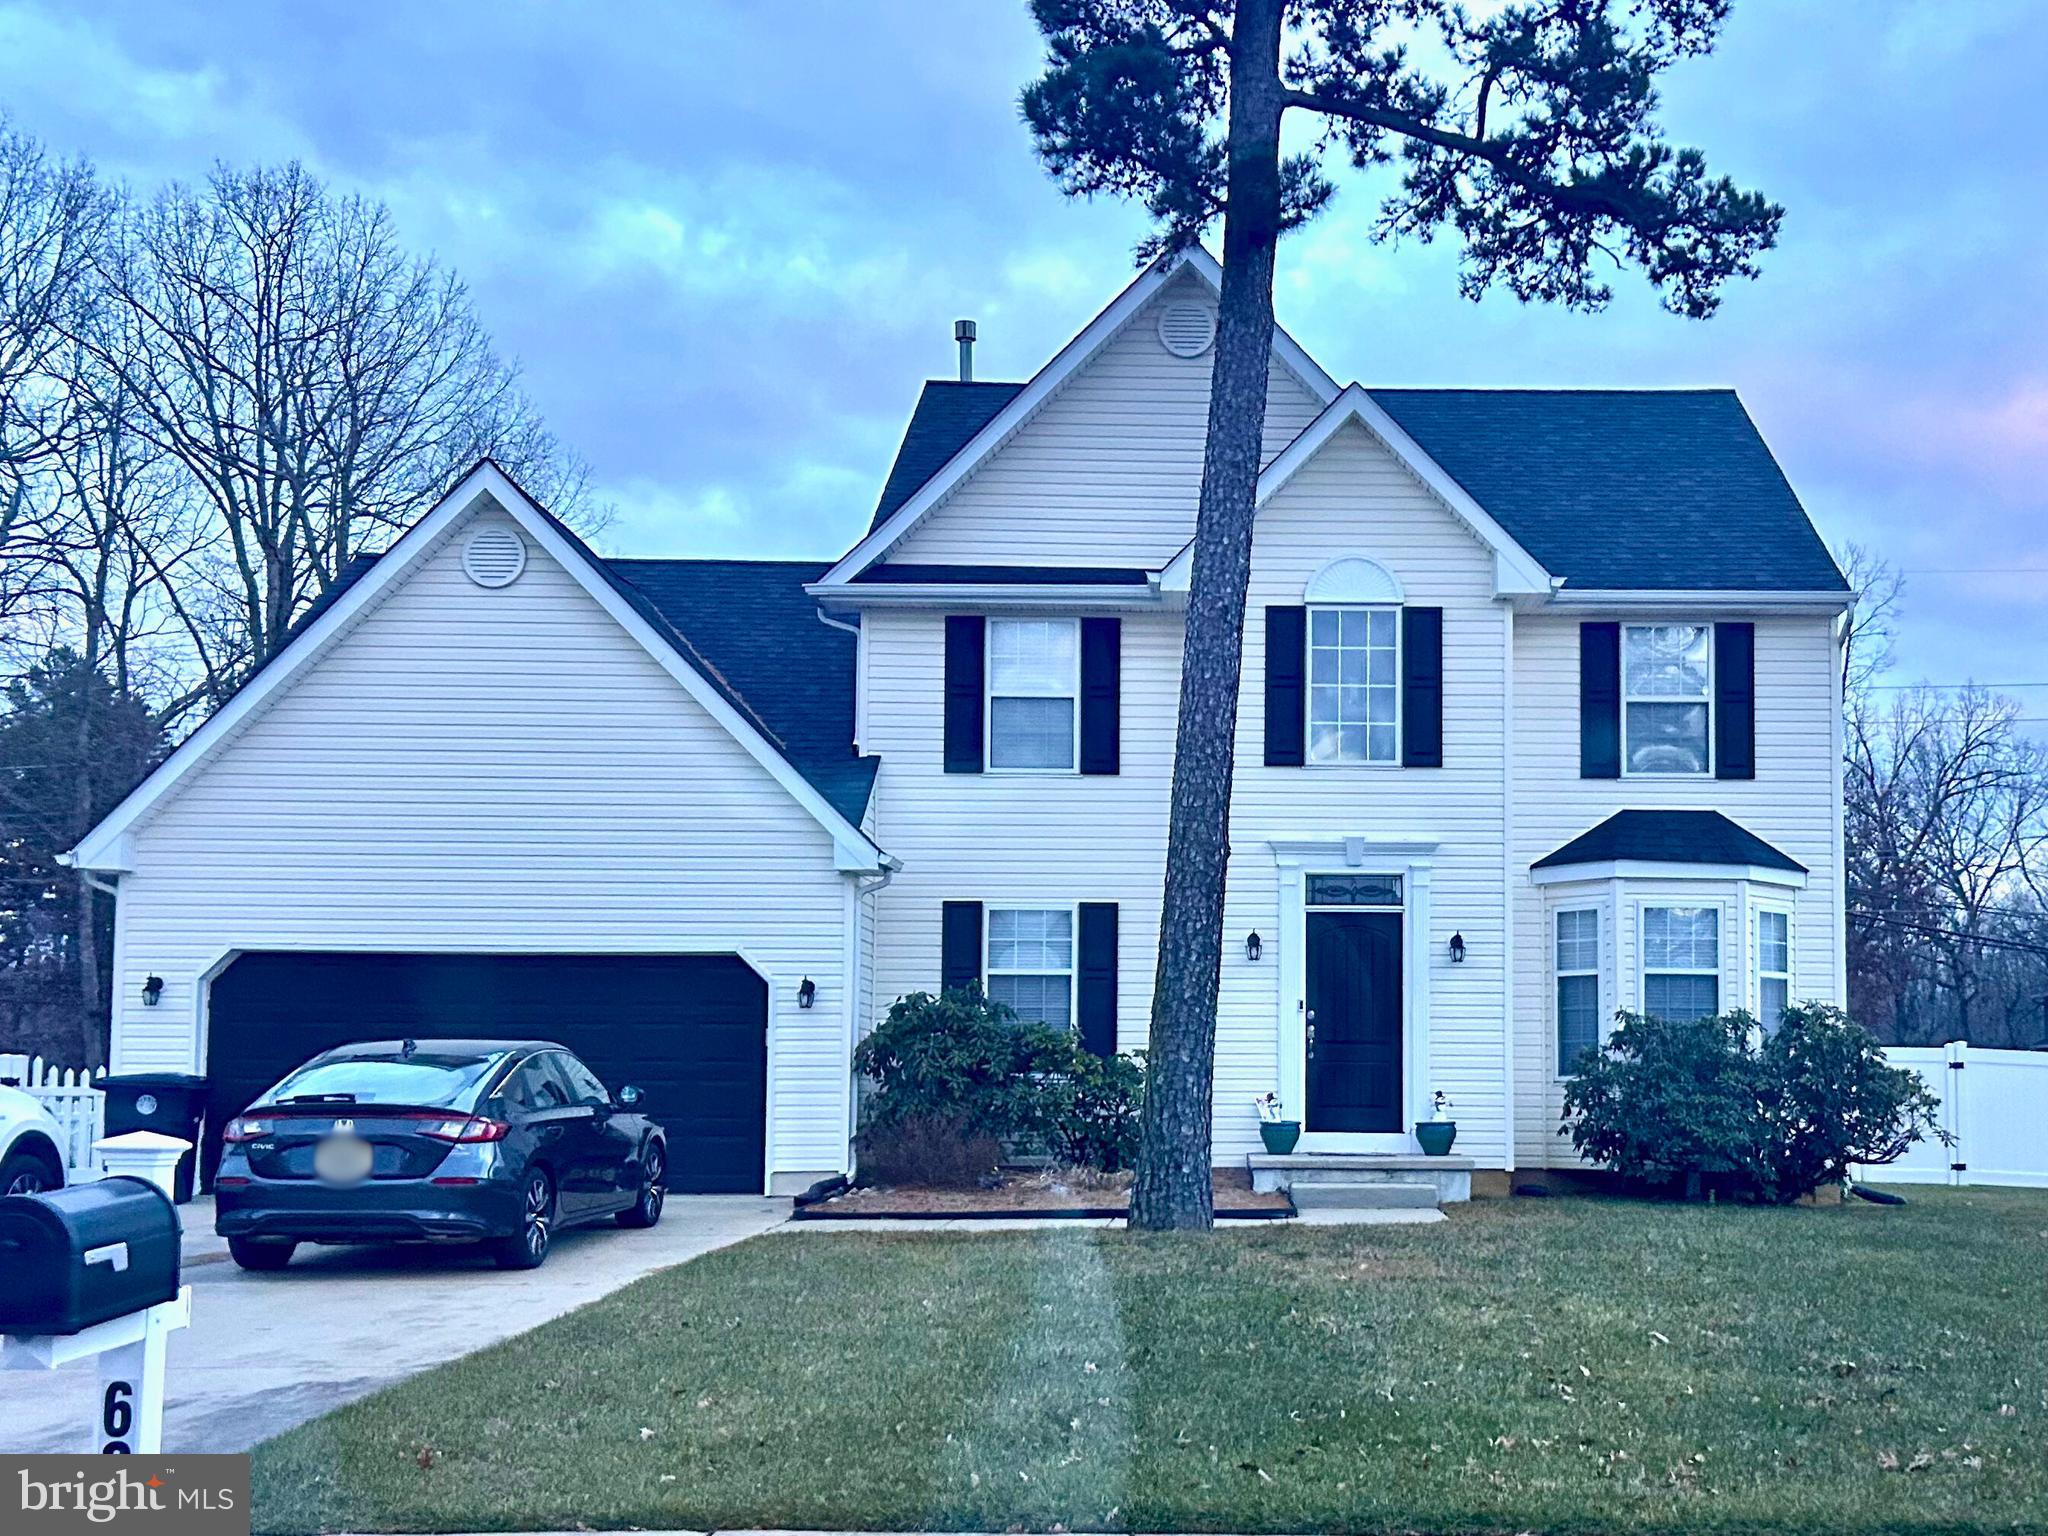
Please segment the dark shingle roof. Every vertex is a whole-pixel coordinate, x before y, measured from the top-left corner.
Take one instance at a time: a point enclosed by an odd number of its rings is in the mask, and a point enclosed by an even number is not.
[[[1625,860],[1671,863],[1753,866],[1805,873],[1805,867],[1718,812],[1695,810],[1627,810],[1617,813],[1532,865],[1532,869]]]
[[[1744,407],[1733,391],[1525,391],[1372,389],[1370,393],[1418,444],[1552,574],[1566,577],[1568,588],[1647,589],[1846,590],[1846,584]]]
[[[871,526],[879,526],[913,495],[1024,388],[1022,383],[927,380],[924,386],[880,496]]]
[[[1742,403],[1731,390],[1614,391],[1583,390],[1375,389],[1368,391],[1418,444],[1550,572],[1577,589],[1843,590],[1847,586]],[[1023,387],[1017,383],[926,383],[876,511],[876,526],[901,507]]]
[[[828,562],[615,559],[599,563],[631,593],[689,641],[729,695],[736,695],[805,778],[856,826],[864,813],[880,759],[856,757],[853,749],[856,637],[821,621],[815,601],[802,589],[830,569]]]

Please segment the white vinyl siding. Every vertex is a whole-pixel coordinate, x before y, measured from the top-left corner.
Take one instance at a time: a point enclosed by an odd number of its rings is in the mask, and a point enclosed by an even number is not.
[[[417,950],[497,952],[738,953],[770,982],[770,1154],[778,1171],[817,1174],[844,1168],[847,1120],[846,893],[826,832],[562,569],[535,548],[520,579],[501,590],[480,589],[461,573],[463,525],[174,793],[136,832],[137,869],[120,880],[112,1065],[119,1070],[204,1070],[205,977],[239,949]],[[152,971],[167,981],[160,1006],[141,1006],[140,983]],[[795,991],[805,975],[818,987],[813,1008],[798,1009]]]
[[[1714,906],[1644,906],[1641,910],[1640,950],[1642,969],[1641,1007],[1644,1013],[1672,1021],[1687,1021],[1720,1013],[1720,911]]]
[[[901,562],[1098,566],[1159,569],[1192,538],[1200,484],[1213,356],[1179,359],[1160,345],[1157,324],[1160,305],[1191,298],[1213,305],[1213,294],[1191,273],[1168,284],[1001,447],[893,548],[887,558]],[[1315,418],[1323,403],[1276,360],[1270,368],[1263,461],[1277,454]]]
[[[1689,775],[1642,775],[1621,782],[1579,779],[1579,615],[1520,614],[1515,621],[1512,780],[1514,831],[1510,888],[1516,911],[1516,953],[1538,963],[1516,966],[1516,1162],[1522,1166],[1572,1166],[1577,1158],[1555,1133],[1562,1107],[1550,972],[1543,964],[1560,895],[1528,882],[1527,867],[1623,808],[1715,809],[1807,867],[1804,888],[1769,892],[1793,913],[1792,996],[1840,1002],[1840,864],[1837,816],[1836,651],[1828,615],[1755,617],[1757,779],[1704,781]],[[1675,905],[1704,900],[1724,903],[1722,999],[1727,1007],[1750,995],[1751,958],[1736,938],[1751,929],[1735,886],[1726,882],[1626,882],[1604,936],[1618,954],[1603,1015],[1640,1005],[1634,903],[1651,898]]]
[[[1406,1066],[1417,1087],[1444,1090],[1458,1106],[1459,1149],[1496,1166],[1506,1157],[1508,1130],[1503,1082],[1507,966],[1503,871],[1507,608],[1492,598],[1493,557],[1362,427],[1343,430],[1259,514],[1247,617],[1217,1038],[1215,1157],[1228,1162],[1260,1147],[1251,1097],[1274,1088],[1281,1028],[1299,1028],[1293,998],[1281,999],[1280,886],[1271,843],[1291,839],[1434,840],[1432,930],[1419,941],[1429,969],[1428,1058]],[[1176,613],[1123,615],[1120,774],[1112,777],[940,773],[942,615],[874,609],[862,616],[868,668],[866,749],[881,754],[879,842],[905,866],[878,898],[875,1010],[938,981],[940,903],[967,888],[991,903],[1049,908],[1081,899],[1119,903],[1118,1031],[1123,1050],[1143,1048],[1151,1004],[1183,631]],[[1263,767],[1263,607],[1300,604],[1306,583],[1339,551],[1360,551],[1394,570],[1410,601],[1445,608],[1445,768],[1378,775],[1367,797],[1349,775]],[[1120,452],[1151,440],[1152,422],[1141,401],[1124,399]],[[1469,959],[1453,967],[1446,949],[1453,930],[1466,937]],[[1262,960],[1247,961],[1243,941],[1254,929],[1262,935]],[[1200,466],[1191,456],[1188,515]]]
[[[1072,1027],[1074,1015],[1076,922],[1075,908],[1024,908],[993,906],[986,908],[985,985],[989,1000],[1008,1006],[1021,1020],[1064,1029]]]
[[[989,769],[1072,773],[1078,763],[1079,644],[1078,621],[1071,619],[990,619],[987,623],[987,725],[986,762]]]

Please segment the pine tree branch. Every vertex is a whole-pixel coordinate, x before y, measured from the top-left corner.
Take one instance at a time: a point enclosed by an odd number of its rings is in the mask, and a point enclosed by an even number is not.
[[[1515,159],[1511,140],[1485,138],[1437,127],[1410,115],[1318,92],[1288,87],[1283,96],[1284,105],[1360,123],[1483,162],[1514,185],[1560,204],[1636,226],[1656,219],[1656,210],[1639,201],[1625,200],[1586,184],[1565,182],[1530,171]]]

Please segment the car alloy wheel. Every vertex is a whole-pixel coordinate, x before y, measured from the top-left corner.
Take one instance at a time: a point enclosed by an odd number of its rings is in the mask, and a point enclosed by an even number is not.
[[[49,1185],[40,1167],[30,1166],[17,1171],[1,1191],[0,1195],[29,1195],[42,1192]]]
[[[546,1173],[536,1170],[529,1174],[526,1189],[523,1220],[520,1241],[529,1264],[537,1267],[546,1257],[551,1239],[552,1189]]]
[[[640,1208],[648,1226],[653,1226],[658,1220],[665,1201],[665,1158],[659,1146],[651,1147],[643,1164],[643,1184],[640,1196]]]
[[[666,1196],[666,1173],[665,1154],[660,1144],[652,1143],[644,1152],[641,1167],[641,1184],[634,1203],[615,1217],[619,1225],[630,1228],[650,1228],[658,1224]]]

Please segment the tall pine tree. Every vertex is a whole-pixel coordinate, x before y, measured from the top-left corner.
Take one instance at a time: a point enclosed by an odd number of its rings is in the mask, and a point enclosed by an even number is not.
[[[1141,255],[1188,246],[1222,220],[1223,277],[1186,631],[1163,909],[1133,1225],[1161,1230],[1211,1224],[1211,1095],[1236,714],[1255,499],[1272,333],[1275,251],[1281,233],[1319,214],[1334,193],[1320,166],[1333,153],[1361,169],[1401,165],[1374,218],[1379,239],[1454,232],[1463,245],[1462,290],[1473,298],[1499,283],[1518,297],[1596,310],[1611,296],[1598,264],[1638,267],[1676,314],[1708,316],[1729,278],[1755,276],[1759,256],[1775,243],[1782,209],[1707,173],[1699,151],[1669,146],[1655,120],[1657,77],[1675,62],[1710,51],[1732,0],[1535,0],[1470,7],[1456,0],[1032,0],[1047,50],[1046,72],[1023,92],[1022,107],[1041,159],[1070,195],[1140,198],[1156,222]],[[1282,125],[1290,111],[1310,120],[1314,134],[1305,152],[1282,156]]]

